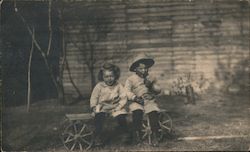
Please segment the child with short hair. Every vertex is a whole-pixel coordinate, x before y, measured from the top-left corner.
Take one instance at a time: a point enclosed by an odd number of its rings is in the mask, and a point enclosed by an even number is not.
[[[111,114],[117,121],[122,132],[126,134],[128,132],[126,118],[127,111],[125,109],[125,105],[127,102],[127,97],[124,89],[122,85],[117,80],[119,79],[120,73],[120,68],[115,65],[109,63],[105,63],[99,72],[99,78],[100,82],[95,86],[91,95],[90,102],[90,106],[95,115],[94,121],[95,129],[94,136],[95,134],[95,145],[102,145],[102,141],[101,138],[103,131],[103,124],[107,114]]]
[[[130,71],[135,73],[126,79],[125,88],[127,91],[128,100],[132,101],[132,102],[129,106],[130,111],[132,111],[133,125],[134,126],[133,131],[133,136],[134,142],[139,143],[141,142],[142,126],[143,116],[144,112],[148,115],[150,123],[152,134],[152,142],[153,146],[157,146],[159,141],[158,141],[160,125],[159,127],[159,113],[158,113],[160,110],[155,100],[155,95],[159,94],[161,91],[160,87],[156,84],[156,79],[152,78],[148,73],[148,69],[153,66],[154,62],[154,60],[144,55],[139,55],[130,66]]]

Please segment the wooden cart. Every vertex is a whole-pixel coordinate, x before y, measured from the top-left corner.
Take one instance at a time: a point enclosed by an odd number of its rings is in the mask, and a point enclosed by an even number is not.
[[[85,113],[81,114],[66,114],[66,117],[61,138],[64,145],[66,149],[70,151],[79,150],[81,151],[90,149],[93,145],[93,133],[94,129],[93,122],[93,115],[89,113]],[[165,110],[161,110],[160,113],[159,121],[160,129],[160,138],[163,139],[165,135],[171,132],[172,130],[172,120],[167,111]],[[142,138],[148,143],[151,144],[151,134],[152,134],[150,126],[149,118],[145,115],[143,122],[143,131],[142,129],[143,134]]]

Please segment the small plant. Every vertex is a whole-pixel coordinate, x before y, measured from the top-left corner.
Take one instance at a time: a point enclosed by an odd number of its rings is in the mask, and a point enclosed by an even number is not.
[[[191,84],[191,73],[190,73],[186,74],[187,75],[177,77],[177,79],[173,81],[173,83],[171,87],[171,94],[173,95],[177,95],[186,96],[186,88],[185,90],[186,86],[187,86]]]
[[[187,101],[186,99],[185,103],[190,103],[195,104],[195,99],[198,95],[199,94],[203,93],[207,90],[209,86],[209,82],[208,79],[205,78],[203,74],[200,74],[199,78],[196,78],[192,76],[190,72],[182,76],[177,77],[177,79],[173,81],[173,85],[172,83],[170,94],[173,95],[183,96],[187,97]]]

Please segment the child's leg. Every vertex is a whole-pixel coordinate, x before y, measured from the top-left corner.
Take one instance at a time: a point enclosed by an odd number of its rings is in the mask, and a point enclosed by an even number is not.
[[[121,141],[126,144],[129,144],[131,141],[131,137],[129,133],[128,126],[126,118],[126,114],[123,114],[118,116],[117,115],[116,119],[119,125],[119,129],[118,127],[119,131],[118,129],[119,135],[121,132]]]
[[[124,114],[120,115],[119,114],[116,118],[117,121],[119,125],[119,130],[120,128],[123,133],[127,133],[128,132],[128,128],[127,124],[126,115]]]
[[[149,113],[148,114],[148,115],[150,123],[152,134],[152,142],[153,146],[158,146],[159,138],[159,131],[160,127],[159,122],[159,115],[157,111],[153,111]]]
[[[95,139],[95,141],[96,143],[94,144],[99,145],[101,144],[101,139],[103,128],[103,124],[105,120],[105,113],[103,112],[100,113],[96,113],[95,116],[94,121],[95,129],[95,133],[94,133],[96,141]]]
[[[153,111],[149,113],[148,114],[149,119],[152,132],[158,134],[160,128],[159,123],[159,115],[157,111]]]
[[[133,126],[134,131],[141,131],[142,127],[143,115],[143,111],[141,110],[136,110],[132,112]]]
[[[133,126],[133,142],[136,144],[140,143],[141,141],[142,132],[140,131],[142,131],[143,111],[141,110],[136,110],[132,112]]]
[[[101,134],[103,128],[103,124],[105,119],[105,113],[103,112],[99,113],[96,113],[95,116],[94,120],[95,128],[95,133],[97,134]]]

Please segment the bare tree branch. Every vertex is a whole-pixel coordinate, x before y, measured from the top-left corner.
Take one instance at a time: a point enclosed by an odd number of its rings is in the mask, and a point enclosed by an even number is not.
[[[3,0],[0,0],[0,9],[1,11],[1,6],[3,2]]]
[[[49,56],[51,48],[52,38],[52,32],[53,34],[51,23],[51,14],[52,0],[49,0],[48,13],[48,24],[49,34],[49,38],[47,52],[47,56]]]
[[[27,112],[29,112],[30,106],[31,90],[31,65],[32,59],[34,48],[34,43],[35,31],[33,26],[32,30],[32,34],[33,32],[32,37],[33,37],[32,40],[30,52],[28,66],[28,86],[27,101]]]
[[[41,48],[39,44],[35,38],[36,37],[31,36],[34,34],[33,33],[31,29],[24,18],[19,12],[17,6],[16,8],[16,3],[14,4],[15,10],[15,11],[17,14],[21,19],[26,26],[29,33],[30,34],[36,47],[41,54],[44,60],[46,66],[49,71],[50,76],[57,90],[57,94],[59,89],[59,88],[56,80],[50,67],[48,61],[47,57],[45,53]]]
[[[2,23],[1,16],[2,18],[2,6],[3,0],[0,0],[0,23]]]
[[[62,27],[63,25],[62,30],[62,60],[61,64],[62,62],[60,70],[60,75],[63,76],[64,67],[65,67],[66,53],[65,38],[65,32],[64,23],[61,24],[63,24]]]

